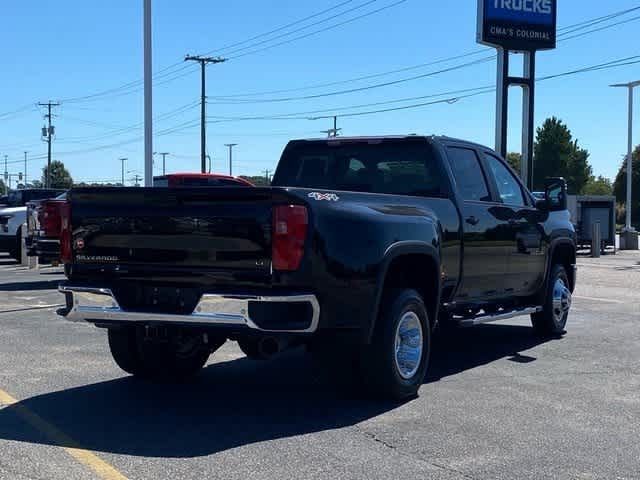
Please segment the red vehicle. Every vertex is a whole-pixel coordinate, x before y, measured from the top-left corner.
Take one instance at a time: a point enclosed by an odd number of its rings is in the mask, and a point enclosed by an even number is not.
[[[200,186],[207,187],[221,187],[228,186],[253,187],[254,185],[248,181],[242,178],[217,174],[203,173],[174,173],[165,175],[154,177],[153,182],[153,187],[167,187],[171,188],[190,187],[196,187]]]
[[[38,256],[41,263],[51,263],[55,264],[59,263],[60,251],[61,215],[60,208],[65,203],[66,197],[65,193],[53,199],[48,199],[40,201],[30,202],[27,206],[27,225],[28,233],[26,239],[27,254],[30,256]]]

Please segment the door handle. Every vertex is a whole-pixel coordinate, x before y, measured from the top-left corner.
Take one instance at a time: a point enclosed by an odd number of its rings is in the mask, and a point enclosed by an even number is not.
[[[473,226],[477,225],[479,223],[479,219],[474,216],[471,216],[466,219],[466,223],[467,223]]]

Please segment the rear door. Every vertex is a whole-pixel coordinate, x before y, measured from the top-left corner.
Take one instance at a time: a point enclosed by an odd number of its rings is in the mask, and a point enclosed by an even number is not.
[[[501,217],[492,196],[490,185],[476,150],[467,146],[450,145],[447,149],[448,157],[455,180],[458,197],[462,212],[463,244],[463,271],[462,280],[458,293],[457,301],[475,301],[502,296],[505,292],[504,277],[507,271],[507,263],[506,242],[510,233],[508,220]]]
[[[542,244],[544,236],[544,232],[540,217],[542,213],[533,206],[520,181],[507,165],[492,152],[484,151],[482,154],[486,163],[490,179],[495,181],[495,186],[501,205],[497,208],[500,212],[500,216],[507,219],[509,224],[507,273],[505,277],[508,291],[522,295],[526,295],[535,292],[543,280],[545,269],[545,252]]]

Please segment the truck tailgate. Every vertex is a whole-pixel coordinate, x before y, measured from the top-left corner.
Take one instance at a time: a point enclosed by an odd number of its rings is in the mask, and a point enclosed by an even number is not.
[[[190,267],[196,269],[227,269],[269,273],[271,261],[272,204],[290,202],[284,190],[263,188],[214,188],[177,189],[157,188],[75,189],[70,193],[73,235],[74,262],[78,264],[116,264]]]

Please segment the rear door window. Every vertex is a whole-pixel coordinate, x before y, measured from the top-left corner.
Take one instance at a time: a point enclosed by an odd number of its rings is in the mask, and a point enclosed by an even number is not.
[[[447,152],[456,183],[458,191],[464,200],[490,202],[491,198],[485,176],[480,164],[479,158],[474,150],[468,148],[454,147],[449,147]]]

